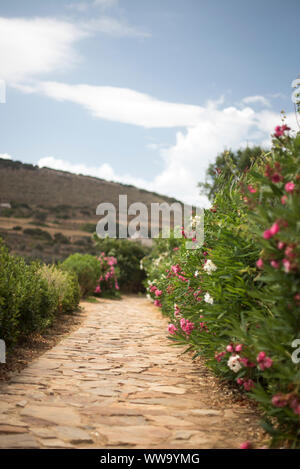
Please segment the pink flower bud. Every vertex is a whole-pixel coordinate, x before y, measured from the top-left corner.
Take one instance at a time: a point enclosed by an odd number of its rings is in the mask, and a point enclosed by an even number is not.
[[[285,187],[286,192],[291,193],[294,191],[295,185],[292,181],[287,183],[286,183],[284,187]]]

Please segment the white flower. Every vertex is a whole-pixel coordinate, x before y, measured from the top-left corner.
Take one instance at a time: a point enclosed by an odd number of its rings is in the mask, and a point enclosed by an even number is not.
[[[149,295],[151,294],[147,294],[146,296],[148,300],[152,300],[151,296]]]
[[[204,265],[203,270],[209,275],[211,275],[211,273],[217,270],[217,266],[210,260],[207,260],[205,264]]]
[[[210,294],[207,292],[204,296],[204,300],[206,303],[213,304],[214,302],[214,301]]]
[[[142,258],[140,261],[140,270],[144,270]]]
[[[233,372],[238,373],[242,367],[242,366],[239,360],[240,358],[240,356],[238,355],[232,355],[229,359],[227,363],[228,366]]]
[[[197,269],[194,274],[195,277],[198,277],[199,273],[199,272]]]

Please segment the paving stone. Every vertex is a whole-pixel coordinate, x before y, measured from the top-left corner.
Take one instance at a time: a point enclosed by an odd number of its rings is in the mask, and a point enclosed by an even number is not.
[[[151,387],[151,390],[164,393],[173,394],[185,394],[186,390],[185,389],[172,386],[166,386],[160,385],[162,386],[155,386]]]
[[[39,445],[37,441],[33,435],[27,434],[7,434],[3,435],[0,435],[0,448],[3,449],[35,449],[39,448]]]
[[[56,435],[57,433],[58,438],[68,442],[76,444],[85,443],[93,443],[93,440],[87,431],[81,429],[76,427],[60,426],[59,426],[55,428]]]
[[[41,446],[46,448],[61,449],[71,449],[75,446],[68,443],[55,438],[52,439],[44,439],[40,440],[41,442]]]
[[[10,425],[4,425],[0,424],[0,434],[19,434],[26,433],[27,431],[26,427]]]
[[[26,416],[31,417],[48,422],[49,424],[66,425],[80,425],[80,418],[78,414],[71,408],[65,407],[54,407],[36,406],[32,405],[34,406],[29,406],[21,411],[21,416]]]
[[[100,426],[102,427],[97,427],[97,432],[107,440],[108,445],[116,446],[121,445],[142,445],[146,448],[150,448],[152,444],[158,443],[164,441],[171,435],[170,431],[162,427],[159,427],[146,425],[144,426],[136,426],[120,427],[116,426],[112,427]]]

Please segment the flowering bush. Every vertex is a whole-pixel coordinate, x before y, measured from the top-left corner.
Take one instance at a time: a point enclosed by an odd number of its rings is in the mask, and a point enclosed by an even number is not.
[[[138,241],[123,239],[108,238],[100,239],[95,234],[94,239],[95,243],[100,252],[105,252],[106,256],[112,256],[118,259],[118,271],[119,269],[118,280],[120,290],[135,293],[141,291],[143,288],[143,282],[145,278],[145,274],[141,260],[149,252],[148,248],[144,246]]]
[[[217,180],[220,189],[215,198],[213,207],[205,212],[205,243],[201,249],[186,250],[184,239],[158,240],[152,254],[143,261],[148,274],[147,287],[148,293],[155,303],[171,320],[168,330],[170,339],[176,344],[186,344],[195,354],[205,356],[208,365],[220,376],[235,383],[237,387],[257,401],[263,410],[265,416],[263,426],[271,434],[273,445],[286,443],[293,447],[300,447],[300,367],[298,359],[292,361],[293,341],[300,338],[300,277],[299,273],[300,233],[300,134],[294,137],[289,134],[289,128],[284,124],[275,128],[272,150],[256,158],[250,169],[237,177],[233,167],[230,177],[220,173]],[[228,160],[228,168],[234,164]]]
[[[104,252],[99,254],[98,260],[100,264],[100,275],[98,280],[97,285],[94,291],[97,295],[101,294],[104,292],[108,293],[111,296],[118,296],[117,293],[119,291],[118,276],[118,270],[116,269],[117,259],[112,256],[105,256]]]

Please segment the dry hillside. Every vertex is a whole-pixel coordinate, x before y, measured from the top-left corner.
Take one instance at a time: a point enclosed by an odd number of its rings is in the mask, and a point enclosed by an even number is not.
[[[47,261],[52,261],[64,258],[72,252],[94,252],[92,240],[92,234],[99,219],[95,212],[99,202],[111,202],[118,208],[119,194],[126,194],[128,198],[128,205],[134,202],[142,202],[146,204],[150,214],[150,204],[154,202],[165,202],[172,203],[177,200],[131,186],[107,181],[102,179],[39,167],[14,161],[0,159],[0,235],[10,247],[12,252],[34,258],[41,258]]]

